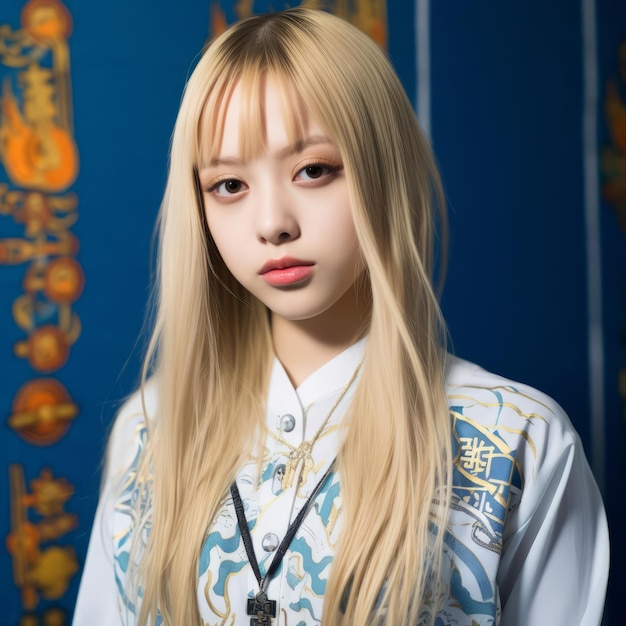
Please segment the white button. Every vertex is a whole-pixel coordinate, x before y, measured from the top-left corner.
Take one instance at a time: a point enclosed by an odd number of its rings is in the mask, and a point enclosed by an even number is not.
[[[275,551],[278,547],[279,543],[279,539],[277,535],[273,533],[267,533],[262,540],[262,546],[263,550],[267,552],[271,552]]]
[[[280,419],[280,427],[282,431],[288,433],[294,430],[295,426],[295,419],[293,415],[289,414],[284,414]]]

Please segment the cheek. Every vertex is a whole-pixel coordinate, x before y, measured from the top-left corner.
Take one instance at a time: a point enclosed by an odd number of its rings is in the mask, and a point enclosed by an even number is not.
[[[345,251],[345,259],[344,263],[345,271],[354,281],[363,272],[366,266],[351,212],[348,212],[341,224],[337,225],[341,232],[342,243]]]
[[[334,257],[346,263],[350,261],[354,262],[356,258],[361,256],[359,244],[350,207],[347,202],[337,207],[328,221],[324,233],[324,245],[330,257]]]
[[[233,275],[237,276],[237,271],[238,251],[245,249],[243,246],[239,245],[237,238],[237,229],[228,223],[228,220],[223,220],[207,217],[207,225],[217,252],[223,262]]]

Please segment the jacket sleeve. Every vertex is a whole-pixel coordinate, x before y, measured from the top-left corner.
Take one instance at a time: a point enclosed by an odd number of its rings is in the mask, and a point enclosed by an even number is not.
[[[73,626],[123,626],[118,605],[118,594],[115,583],[113,559],[113,551],[112,530],[114,502],[109,484],[105,483],[97,508],[82,576],[73,621]]]
[[[101,491],[93,525],[73,619],[73,626],[123,626],[120,591],[116,580],[114,562],[114,527],[115,503],[124,477],[137,453],[137,432],[145,422],[140,395],[136,393],[122,408],[116,419],[108,444],[106,463]]]
[[[556,417],[550,421],[549,433],[531,471],[527,473],[522,498],[507,520],[498,578],[502,611],[503,626],[532,626],[540,624],[555,626],[594,626],[601,623],[608,576],[609,556],[608,530],[602,499],[586,459],[580,440],[559,406]]]

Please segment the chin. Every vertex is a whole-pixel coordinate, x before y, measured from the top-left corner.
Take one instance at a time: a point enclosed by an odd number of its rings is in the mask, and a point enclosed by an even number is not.
[[[319,311],[308,311],[310,310],[303,311],[299,310],[297,311],[292,310],[286,311],[278,308],[274,309],[270,308],[271,314],[287,321],[295,322],[311,320],[316,318],[323,314],[326,311],[323,309]]]
[[[317,318],[331,324],[335,323],[347,315],[354,316],[353,306],[346,306],[345,296],[350,290],[350,284],[344,290],[338,289],[331,293],[319,294],[306,290],[287,292],[282,294],[281,298],[269,298],[262,300],[271,313],[275,316],[291,322],[298,322],[311,321]]]
[[[299,321],[311,320],[328,312],[332,307],[333,303],[321,303],[309,304],[302,301],[295,306],[281,306],[281,304],[267,303],[265,303],[272,314],[285,320],[294,322]]]

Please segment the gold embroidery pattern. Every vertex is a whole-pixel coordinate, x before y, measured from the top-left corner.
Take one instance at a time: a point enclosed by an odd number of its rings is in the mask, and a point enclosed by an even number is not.
[[[512,485],[521,482],[521,475],[515,459],[514,453],[505,442],[487,429],[457,411],[450,411],[453,419],[454,449],[453,467],[455,476],[453,480],[454,490],[453,507],[464,511],[475,519],[472,534],[474,542],[496,552],[500,550],[505,519],[510,502]]]

